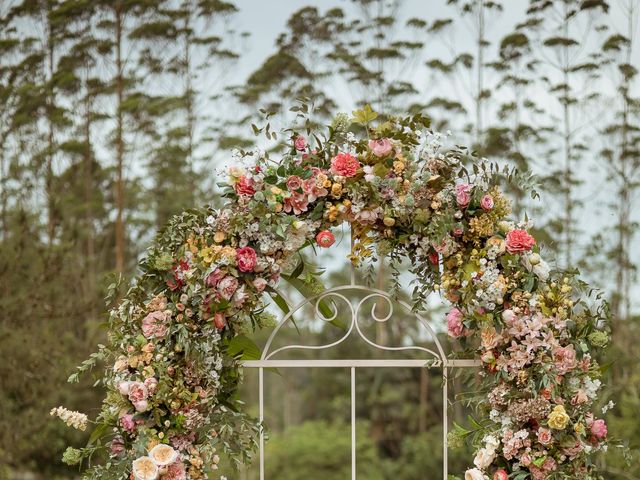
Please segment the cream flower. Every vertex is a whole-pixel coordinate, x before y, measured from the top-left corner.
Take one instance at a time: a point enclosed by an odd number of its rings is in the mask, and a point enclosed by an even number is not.
[[[178,456],[178,452],[168,445],[164,444],[158,444],[149,451],[149,456],[157,466],[165,466],[175,462]]]
[[[478,468],[483,470],[490,466],[493,461],[496,457],[495,450],[491,450],[486,448],[481,448],[483,449],[478,450],[473,462]]]
[[[467,480],[485,480],[485,476],[483,474],[479,469],[475,468],[474,469],[470,469],[465,472],[465,476],[464,479]]]
[[[153,480],[157,479],[159,471],[158,467],[151,458],[147,456],[143,456],[133,461],[133,473],[135,480]]]

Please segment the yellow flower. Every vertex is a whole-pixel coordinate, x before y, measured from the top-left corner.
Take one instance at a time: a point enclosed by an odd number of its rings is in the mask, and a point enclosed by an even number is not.
[[[332,196],[337,197],[338,197],[341,195],[342,191],[342,184],[338,183],[333,183],[333,184],[331,188],[331,192]]]
[[[549,415],[548,418],[548,423],[549,427],[557,430],[561,430],[565,429],[569,421],[569,417],[565,410],[564,406],[558,404]]]
[[[214,240],[216,243],[220,243],[224,240],[226,236],[224,232],[220,231],[217,231],[214,236]]]
[[[282,192],[283,191],[279,188],[275,186],[272,186],[271,189],[270,188],[272,194],[277,195],[281,194]]]
[[[405,169],[405,165],[404,162],[396,160],[396,161],[393,162],[393,168],[396,175],[400,175],[404,170]]]
[[[203,260],[206,264],[210,264],[214,259],[214,255],[213,250],[211,247],[205,247],[199,251],[199,255]]]
[[[332,184],[331,180],[327,179],[328,180],[324,180],[322,185],[324,188],[328,188],[332,186]]]
[[[575,425],[574,426],[574,431],[579,435],[583,436],[585,433],[585,426],[583,423],[579,423]]]
[[[383,222],[385,226],[390,227],[394,225],[395,225],[395,219],[390,217],[384,217]]]

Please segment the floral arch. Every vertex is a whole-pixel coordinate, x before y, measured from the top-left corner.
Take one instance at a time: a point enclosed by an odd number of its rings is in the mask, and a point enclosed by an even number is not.
[[[170,221],[140,263],[142,273],[109,316],[109,343],[81,365],[70,381],[102,360],[108,364],[101,381],[108,392],[86,448],[68,448],[63,459],[70,464],[80,463],[103,449],[108,460],[87,470],[84,478],[153,480],[223,478],[216,465],[223,453],[239,464],[251,460],[260,424],[243,413],[234,398],[241,380],[240,360],[255,348],[246,335],[268,322],[267,299],[286,309],[275,287],[283,276],[303,288],[304,267],[296,253],[306,246],[331,248],[335,238],[330,228],[349,221],[354,237],[349,258],[356,266],[377,256],[409,260],[418,281],[413,293],[415,310],[420,308],[428,292],[436,290],[452,305],[446,317],[448,334],[482,362],[481,387],[487,398],[476,406],[481,416],[472,432],[457,427],[453,437],[470,439],[478,451],[464,477],[468,480],[598,478],[591,453],[606,448],[607,427],[591,410],[600,385],[600,370],[594,354],[609,341],[606,304],[572,273],[554,270],[542,259],[528,224],[509,221],[510,206],[498,185],[506,175],[492,164],[474,161],[471,172],[463,166],[472,159],[462,148],[442,149],[442,136],[430,131],[428,119],[421,116],[380,118],[367,106],[351,116],[337,115],[325,135],[307,129],[306,137],[290,129],[291,149],[276,162],[263,152],[240,152],[223,188],[228,204],[218,210],[209,207],[188,211]],[[51,412],[71,426],[85,430],[88,422],[86,415],[59,407]],[[266,135],[275,137],[267,125]]]

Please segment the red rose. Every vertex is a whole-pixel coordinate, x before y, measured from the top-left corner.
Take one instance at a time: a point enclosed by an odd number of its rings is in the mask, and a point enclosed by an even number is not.
[[[243,272],[248,272],[252,271],[255,267],[257,263],[257,257],[256,253],[254,249],[250,247],[244,247],[236,250],[236,259],[239,270]]]
[[[335,241],[334,235],[328,230],[324,230],[317,234],[316,239],[318,245],[323,248],[327,248],[333,245]]]
[[[493,476],[493,480],[508,480],[508,476],[507,472],[503,469],[500,469],[496,471]]]
[[[351,177],[355,176],[357,171],[360,166],[358,159],[352,155],[348,153],[340,153],[331,160],[331,172],[335,175],[346,177]]]
[[[506,239],[506,248],[509,253],[516,253],[530,250],[535,244],[535,240],[526,230],[522,229],[514,229],[507,234]]]
[[[239,179],[235,185],[235,189],[237,194],[243,196],[252,196],[255,192],[254,184],[253,180],[243,175]]]

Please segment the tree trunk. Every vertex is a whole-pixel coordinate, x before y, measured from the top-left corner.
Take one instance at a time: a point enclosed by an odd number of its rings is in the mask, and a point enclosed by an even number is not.
[[[115,194],[117,214],[116,213],[115,234],[115,263],[116,271],[120,273],[124,273],[125,263],[125,235],[124,216],[125,200],[124,177],[124,150],[123,127],[123,114],[122,107],[124,99],[124,87],[122,55],[122,17],[123,17],[121,1],[116,1],[114,9],[115,19],[115,37],[116,88],[117,101],[116,108],[116,133],[115,137],[116,155],[116,177]]]

